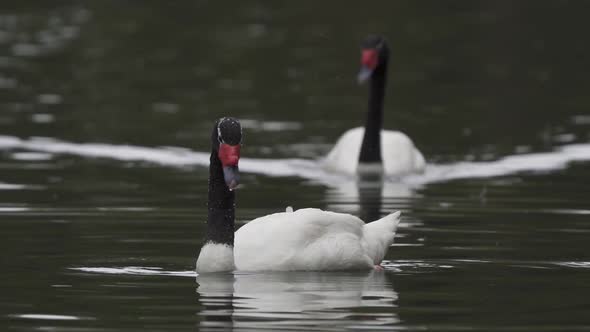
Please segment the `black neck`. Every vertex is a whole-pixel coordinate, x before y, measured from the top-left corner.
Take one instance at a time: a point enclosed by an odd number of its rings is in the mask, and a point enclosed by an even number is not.
[[[210,159],[209,175],[208,202],[207,237],[207,241],[210,242],[233,246],[234,241],[235,200],[235,193],[229,189],[224,180],[223,169],[216,151],[212,151]]]
[[[360,153],[359,162],[370,163],[379,163],[382,161],[381,156],[381,133],[383,118],[383,106],[386,82],[387,62],[385,58],[375,70],[372,75],[369,84],[369,96],[368,109],[363,140]]]

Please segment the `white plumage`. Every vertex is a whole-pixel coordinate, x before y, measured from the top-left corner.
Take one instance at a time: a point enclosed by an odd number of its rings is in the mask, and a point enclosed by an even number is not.
[[[425,161],[423,156],[408,136],[401,132],[388,130],[381,130],[381,153],[383,165],[383,174],[390,176],[398,176],[413,173],[418,173],[423,171],[425,167]],[[359,170],[359,156],[364,133],[364,127],[358,127],[346,131],[339,139],[331,151],[322,162],[324,168],[342,173],[353,175]]]
[[[230,271],[234,270],[233,247],[226,244],[208,242],[202,247],[197,260],[196,267],[196,271],[200,273],[203,272],[211,272]]]
[[[368,224],[353,215],[324,211],[318,209],[308,208],[290,212],[276,213],[255,219],[243,226],[235,233],[234,250],[234,263],[237,270],[248,271],[333,270],[368,269],[381,262],[388,248],[393,242],[397,226],[400,220],[400,212],[393,213],[381,219]]]
[[[235,270],[242,271],[318,271],[370,269],[381,262],[394,240],[395,232],[400,219],[399,211],[367,224],[353,215],[326,211],[310,208],[295,211],[287,207],[287,212],[277,213],[255,219],[240,228],[235,234],[234,247],[225,244],[207,243],[202,248],[197,261],[196,272],[201,273],[229,271]]]

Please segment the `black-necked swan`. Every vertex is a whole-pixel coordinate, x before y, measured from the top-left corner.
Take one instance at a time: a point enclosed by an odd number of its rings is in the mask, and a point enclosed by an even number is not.
[[[272,214],[255,219],[246,224],[234,233],[235,203],[235,189],[239,181],[238,167],[242,135],[241,125],[236,118],[226,117],[217,121],[212,132],[212,148],[209,171],[208,215],[205,245],[201,249],[196,265],[196,272],[201,273],[239,270],[246,271],[345,270],[358,269],[370,269],[380,264],[389,247],[393,242],[396,229],[400,219],[399,211],[367,224],[353,215],[331,212],[313,208],[307,208],[294,211],[288,207],[286,212]]]
[[[361,68],[358,78],[359,84],[369,80],[369,86],[368,109],[365,127],[358,127],[349,130],[342,135],[322,163],[325,168],[347,174],[366,173],[381,173],[392,176],[414,173],[424,171],[425,161],[423,156],[408,136],[398,131],[382,130],[383,114],[383,106],[385,91],[389,50],[386,40],[380,36],[370,35],[363,42],[361,46]]]

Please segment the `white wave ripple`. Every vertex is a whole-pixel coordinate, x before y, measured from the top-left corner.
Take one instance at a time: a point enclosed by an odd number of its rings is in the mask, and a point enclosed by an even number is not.
[[[580,143],[560,146],[553,151],[538,153],[523,154],[507,156],[495,161],[483,162],[461,162],[449,164],[432,164],[427,166],[423,174],[407,176],[403,182],[412,183],[429,183],[472,178],[486,178],[504,176],[524,172],[549,172],[565,168],[569,163],[574,162],[590,161],[590,143]]]
[[[69,268],[72,270],[91,273],[106,274],[125,275],[148,276],[163,276],[186,277],[196,277],[197,275],[195,271],[167,271],[159,267],[150,267],[130,266],[125,267],[85,267]]]
[[[428,164],[424,173],[398,178],[393,178],[388,182],[400,182],[413,186],[431,183],[462,179],[498,177],[523,172],[547,172],[565,168],[569,163],[579,161],[590,161],[590,143],[562,145],[551,152],[523,154],[507,156],[496,161],[484,162],[462,162],[447,164]],[[17,149],[56,154],[66,154],[90,158],[106,158],[121,161],[130,161],[147,162],[169,167],[208,166],[210,153],[194,151],[185,148],[171,147],[147,147],[128,145],[119,145],[95,143],[71,143],[50,138],[36,137],[28,139],[22,139],[11,136],[0,136],[0,149],[7,150]],[[348,182],[355,179],[349,176],[337,174],[323,169],[319,160],[299,159],[295,158],[283,159],[241,158],[240,163],[241,172],[280,177],[297,177],[317,181],[326,185]]]

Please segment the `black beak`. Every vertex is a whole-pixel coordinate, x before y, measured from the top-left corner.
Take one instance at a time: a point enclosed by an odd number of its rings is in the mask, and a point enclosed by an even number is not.
[[[373,72],[373,70],[365,66],[362,66],[359,73],[357,77],[358,83],[361,84],[367,81],[371,76]]]
[[[224,178],[225,182],[229,189],[229,190],[233,190],[238,186],[240,178],[238,166],[224,166],[223,168]]]

